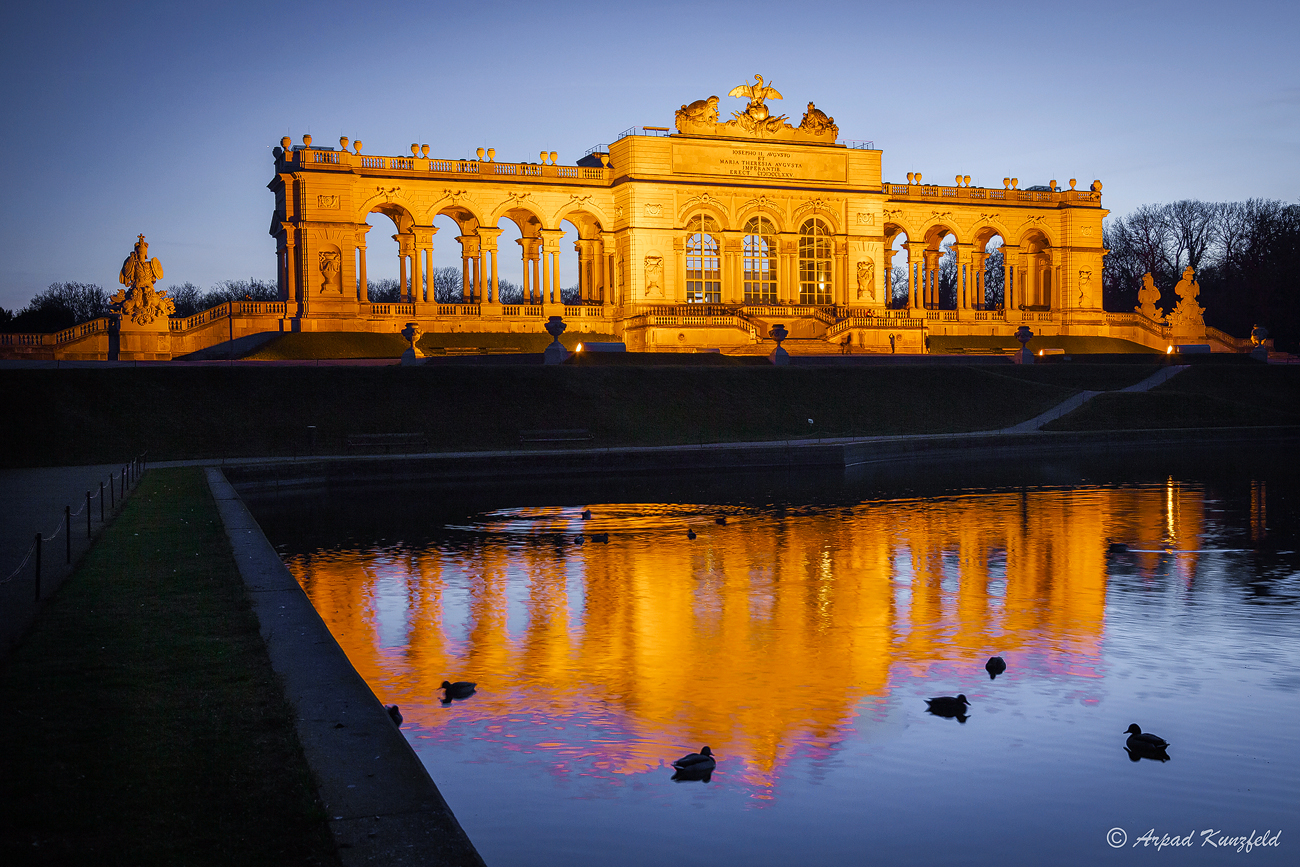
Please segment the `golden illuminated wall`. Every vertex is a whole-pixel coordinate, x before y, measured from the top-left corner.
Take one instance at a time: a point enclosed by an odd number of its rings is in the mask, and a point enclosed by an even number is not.
[[[270,188],[276,197],[270,232],[276,239],[281,289],[303,330],[345,329],[402,317],[420,320],[425,330],[540,331],[546,316],[564,315],[574,330],[611,329],[640,349],[738,348],[763,339],[779,318],[795,338],[812,337],[883,348],[893,332],[900,349],[920,351],[922,334],[1010,334],[1024,321],[1041,333],[1109,333],[1101,305],[1102,221],[1101,182],[1052,181],[1041,188],[1021,189],[1015,177],[981,187],[965,175],[926,183],[918,172],[892,183],[882,173],[882,153],[869,142],[842,142],[835,122],[811,104],[798,127],[776,115],[778,92],[766,86],[734,120],[723,122],[728,107],[715,97],[678,110],[676,129],[640,126],[570,165],[560,165],[556,152],[540,151],[536,162],[499,162],[493,149],[479,149],[476,159],[445,160],[412,143],[410,155],[369,155],[359,142],[341,138],[338,147],[282,139]],[[357,289],[366,283],[370,214],[388,215],[396,234],[404,300],[400,305],[373,304]],[[746,243],[761,223],[776,297],[746,295]],[[1007,293],[1005,310],[983,310],[985,248],[995,236],[1003,241]],[[437,304],[418,287],[431,268],[460,268],[469,298],[464,304]],[[958,277],[956,310],[937,310],[939,262],[943,241],[951,234]],[[525,301],[503,306],[496,290],[501,261],[521,261]],[[560,255],[576,257],[581,305],[563,307],[558,276]],[[896,247],[907,252],[907,309],[888,311]],[[816,267],[804,263],[805,234],[813,226],[825,236]],[[692,262],[692,245],[705,235],[710,263]],[[502,227],[513,222],[521,236],[517,244],[501,244]],[[561,249],[565,222],[577,230],[573,250]],[[454,219],[458,235],[440,232],[434,219]],[[708,282],[712,290],[697,296],[698,280]]]
[[[688,543],[677,519],[646,530],[638,516],[654,506],[595,505],[596,521],[574,528],[612,533],[609,544],[554,545],[549,527],[571,534],[569,512],[530,511],[535,542],[493,541],[494,524],[485,522],[486,542],[428,552],[346,551],[295,558],[288,564],[360,673],[384,700],[397,702],[415,726],[436,728],[450,719],[436,704],[442,679],[478,680],[481,694],[458,708],[458,718],[494,720],[539,712],[558,719],[607,714],[638,737],[615,739],[598,748],[597,763],[615,774],[649,770],[684,745],[725,744],[728,758],[742,760],[748,785],[768,789],[793,752],[830,749],[866,701],[887,704],[896,681],[920,675],[932,676],[937,690],[982,681],[985,656],[1005,651],[1016,666],[1045,676],[1094,675],[1104,631],[1108,543],[1121,539],[1137,550],[1193,550],[1202,531],[1201,495],[1171,482],[1164,487],[1030,492],[870,504],[796,517],[738,516],[723,528],[698,517],[699,538]],[[1139,573],[1154,575],[1162,554],[1136,554]],[[1174,558],[1179,575],[1192,576],[1196,559],[1186,555]]]

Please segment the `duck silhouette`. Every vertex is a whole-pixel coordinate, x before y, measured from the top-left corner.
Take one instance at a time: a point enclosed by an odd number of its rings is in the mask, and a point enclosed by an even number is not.
[[[581,514],[581,520],[590,520],[592,517],[592,513],[589,509],[585,509]]]
[[[459,700],[467,698],[475,693],[476,689],[476,683],[472,682],[455,682],[443,681],[440,688],[444,690],[444,703],[449,703],[454,700]]]
[[[688,754],[674,761],[672,765],[680,772],[701,773],[710,772],[716,768],[716,760],[709,746],[705,745],[698,753]]]
[[[689,540],[693,540],[697,538],[697,534],[692,529],[688,528],[687,537]]]
[[[401,713],[398,705],[394,704],[386,708],[387,713],[396,725],[400,727],[403,721],[403,717]]]
[[[585,540],[583,535],[580,534],[575,536],[573,540],[574,544],[579,545],[584,545]]]
[[[727,525],[727,518],[724,516],[715,519],[715,523],[719,525]]]
[[[1125,747],[1130,759],[1135,762],[1143,758],[1148,758],[1161,761],[1168,761],[1169,757],[1166,751],[1169,743],[1159,736],[1149,733],[1143,733],[1139,725],[1133,722],[1125,732],[1128,736]]]
[[[995,656],[988,659],[986,663],[985,667],[989,674],[991,680],[996,678],[1000,674],[1004,673],[1007,667],[1005,660],[1000,656]]]
[[[928,711],[932,714],[947,718],[957,718],[960,722],[964,722],[966,717],[966,708],[971,704],[963,694],[953,697],[945,696],[927,699]]]
[[[609,533],[593,533],[589,535],[593,542],[602,543],[608,543],[609,537]]]

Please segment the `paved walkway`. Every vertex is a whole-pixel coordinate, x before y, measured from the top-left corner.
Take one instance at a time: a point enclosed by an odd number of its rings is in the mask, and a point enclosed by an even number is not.
[[[1074,411],[1095,397],[1110,392],[1086,390],[1077,394],[1039,415],[1022,423],[996,431],[1000,433],[1027,433],[1041,430],[1045,425]],[[1164,383],[1174,376],[1188,369],[1187,365],[1166,367],[1133,385],[1117,390],[1118,393],[1129,393],[1144,392]]]
[[[102,527],[100,516],[99,483],[105,483],[105,500],[109,499],[108,484],[112,473],[114,489],[113,501],[120,500],[122,465],[113,465],[0,470],[0,648],[0,657],[5,655],[33,617],[36,610],[33,543],[37,531],[43,535],[42,556],[41,597],[45,598],[56,589],[71,570],[68,560],[67,539],[72,538],[71,557],[73,566],[89,547],[86,519],[86,492],[91,491],[91,532],[97,536]],[[65,507],[70,507],[73,514],[70,538],[65,524]],[[105,503],[104,515],[111,520],[109,506]]]

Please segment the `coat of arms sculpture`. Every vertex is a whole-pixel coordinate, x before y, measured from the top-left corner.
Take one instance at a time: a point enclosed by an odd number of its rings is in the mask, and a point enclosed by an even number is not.
[[[835,143],[839,131],[833,120],[810,102],[798,128],[788,123],[786,115],[773,115],[765,101],[769,99],[783,99],[782,95],[759,74],[755,74],[753,83],[742,84],[729,91],[728,96],[748,99],[748,103],[743,111],[734,112],[731,120],[720,124],[718,111],[719,97],[713,96],[684,105],[676,112],[676,129],[680,134],[772,139],[827,144]]]
[[[166,320],[175,310],[174,301],[161,291],[155,289],[153,285],[165,275],[158,258],[148,258],[148,245],[141,233],[131,255],[125,260],[119,275],[119,282],[124,286],[111,299],[113,310],[126,319],[140,326],[154,325],[160,319],[162,326],[166,328]]]

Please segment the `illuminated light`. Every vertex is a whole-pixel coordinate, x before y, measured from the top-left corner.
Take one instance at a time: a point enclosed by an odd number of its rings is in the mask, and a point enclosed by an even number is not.
[[[1170,344],[1167,348],[1167,354],[1172,354],[1174,350],[1174,347]]]
[[[583,351],[583,343],[578,343],[575,349],[575,352],[580,353]]]

